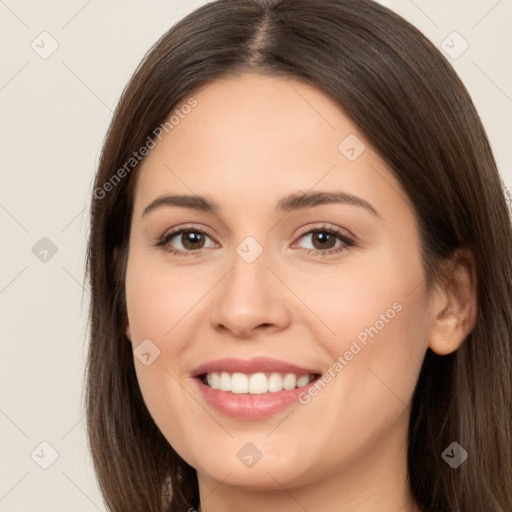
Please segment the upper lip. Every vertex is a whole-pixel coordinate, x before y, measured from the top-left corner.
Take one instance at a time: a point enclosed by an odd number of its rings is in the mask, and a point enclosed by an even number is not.
[[[231,373],[238,372],[248,374],[252,374],[262,372],[271,372],[292,373],[301,375],[304,374],[315,374],[320,373],[316,370],[308,369],[280,360],[263,357],[256,357],[251,359],[224,358],[211,361],[203,364],[191,371],[191,376],[196,377],[216,371]]]

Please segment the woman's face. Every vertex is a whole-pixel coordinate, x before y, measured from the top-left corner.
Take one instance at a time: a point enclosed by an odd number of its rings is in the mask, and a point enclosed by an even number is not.
[[[204,478],[252,488],[269,489],[307,484],[342,472],[347,478],[379,466],[379,461],[403,464],[410,402],[428,344],[429,308],[421,262],[418,232],[411,206],[397,181],[352,122],[326,95],[299,82],[252,75],[214,81],[194,94],[196,106],[180,110],[169,131],[143,161],[135,191],[126,280],[126,295],[129,324],[127,331],[133,345],[136,373],[144,399],[154,420],[173,448]]]

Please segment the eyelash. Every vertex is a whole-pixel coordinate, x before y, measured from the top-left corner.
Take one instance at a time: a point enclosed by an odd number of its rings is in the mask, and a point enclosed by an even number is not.
[[[314,254],[323,256],[341,253],[342,252],[356,245],[355,241],[350,237],[336,228],[325,226],[321,226],[310,230],[303,233],[298,237],[299,239],[307,235],[318,233],[326,233],[334,236],[343,242],[343,245],[334,249],[324,250],[308,249],[308,255]],[[194,251],[184,251],[170,247],[166,247],[173,238],[181,234],[193,232],[202,234],[212,238],[204,230],[192,227],[183,227],[171,231],[164,235],[154,246],[159,247],[166,248],[167,252],[171,253],[177,256],[190,256],[188,255],[199,256],[201,253],[201,249]]]

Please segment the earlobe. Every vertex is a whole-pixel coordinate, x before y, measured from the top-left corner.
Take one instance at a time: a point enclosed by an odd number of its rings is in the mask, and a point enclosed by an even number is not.
[[[453,352],[458,349],[463,342],[469,332],[466,333],[460,320],[460,316],[448,309],[446,309],[435,317],[432,322],[429,339],[429,348],[439,355],[446,355]]]
[[[473,329],[477,319],[477,290],[476,267],[472,253],[467,250],[459,249],[452,258],[449,264],[449,269],[445,272],[446,278],[437,288],[435,297],[432,301],[431,320],[428,344],[430,349],[439,355],[446,355],[458,349]]]

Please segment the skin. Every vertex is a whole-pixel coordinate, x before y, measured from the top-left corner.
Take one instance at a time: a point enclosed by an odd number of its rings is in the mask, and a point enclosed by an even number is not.
[[[462,252],[454,262],[452,278],[428,296],[420,256],[419,236],[413,210],[398,182],[361,133],[337,105],[323,93],[298,81],[249,74],[216,81],[192,94],[199,104],[145,157],[135,191],[126,281],[128,319],[127,334],[135,349],[146,338],[159,347],[160,355],[148,367],[134,357],[138,381],[149,411],[169,443],[198,473],[202,512],[271,510],[275,511],[402,512],[420,510],[410,497],[407,481],[406,442],[411,400],[427,347],[441,354],[455,351],[473,327],[475,315],[474,269],[470,255]],[[196,366],[222,357],[273,357],[304,367],[327,371],[363,329],[371,326],[397,302],[403,307],[306,406],[298,403],[267,418],[252,421],[236,419],[220,413],[205,402],[189,375]],[[278,200],[296,191],[348,192],[372,204],[378,216],[357,205],[323,204],[282,214],[275,211]],[[216,214],[181,207],[163,206],[143,215],[143,211],[154,199],[166,194],[197,194],[220,203]],[[190,247],[180,234],[165,246],[154,246],[173,227],[206,230],[207,236],[194,255],[178,256],[169,252],[170,248],[185,250]],[[353,237],[357,245],[329,255],[310,231],[327,225]],[[367,147],[355,161],[349,161],[337,147],[350,134],[355,134]],[[235,249],[249,235],[264,249],[261,255],[249,265]],[[260,461],[249,469],[238,459],[237,452],[249,441],[263,454]]]

